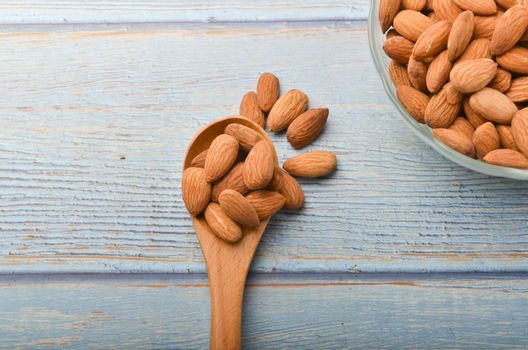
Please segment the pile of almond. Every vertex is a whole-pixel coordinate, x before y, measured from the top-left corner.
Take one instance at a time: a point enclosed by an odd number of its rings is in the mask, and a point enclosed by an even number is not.
[[[528,0],[381,0],[379,11],[380,24],[386,36],[384,51],[392,59],[388,69],[401,104],[416,121],[427,124],[436,138],[457,151],[469,157],[477,158],[491,164],[528,170]]]
[[[286,160],[283,165],[283,169],[279,167],[277,155],[273,144],[256,131],[242,124],[232,123],[225,128],[224,133],[214,138],[208,148],[193,159],[190,167],[184,171],[182,183],[182,195],[188,212],[193,216],[203,215],[211,230],[220,238],[227,242],[233,243],[239,241],[243,236],[244,228],[254,228],[284,207],[291,210],[300,209],[304,202],[304,193],[300,185],[293,176],[309,178],[325,176],[336,169],[336,155],[326,151],[307,152]],[[314,108],[308,110],[308,98],[303,92],[293,89],[280,96],[279,80],[272,73],[265,73],[260,76],[256,92],[249,92],[244,96],[240,105],[240,114],[264,128],[266,113],[268,130],[275,132],[287,130],[287,138],[294,148],[303,148],[315,140],[322,130],[328,118],[328,108]]]

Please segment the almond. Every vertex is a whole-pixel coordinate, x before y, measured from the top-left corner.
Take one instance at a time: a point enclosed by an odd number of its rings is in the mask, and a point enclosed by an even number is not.
[[[469,100],[469,104],[474,111],[485,119],[502,124],[508,125],[517,111],[517,108],[513,102],[505,95],[496,90],[489,88],[485,88],[480,91],[472,95]]]
[[[268,190],[276,192],[279,192],[282,187],[282,174],[283,172],[281,168],[276,165],[274,171],[274,175],[267,188]]]
[[[495,14],[497,11],[497,7],[494,0],[454,0],[454,2],[457,6],[463,10],[467,10],[471,11],[476,15],[480,15],[487,16]]]
[[[507,10],[502,17],[498,20],[493,33],[491,50],[494,55],[500,55],[513,48],[526,31],[528,28],[528,8],[518,5]]]
[[[403,64],[407,64],[412,53],[413,53],[414,43],[410,41],[402,36],[395,36],[385,40],[383,47],[386,54],[392,59],[399,63]]]
[[[452,67],[452,62],[448,59],[448,50],[445,50],[436,57],[431,63],[427,71],[426,81],[427,89],[432,93],[438,93],[448,80]]]
[[[207,208],[204,215],[207,223],[211,229],[218,237],[227,242],[232,243],[239,241],[242,237],[242,231],[239,225],[226,214],[220,206],[219,204],[212,202],[207,206]]]
[[[463,62],[470,60],[482,58],[492,58],[491,49],[491,44],[490,40],[486,39],[477,39],[470,42],[470,43],[462,55],[458,59],[455,64],[455,66]]]
[[[474,157],[475,153],[474,145],[471,140],[467,138],[464,134],[455,130],[448,129],[442,128],[438,128],[432,130],[434,137],[451,148],[469,157]]]
[[[313,151],[298,155],[288,159],[284,162],[283,167],[289,174],[300,177],[309,178],[321,177],[327,175],[335,170],[337,161],[335,154],[327,151]]]
[[[249,190],[245,184],[243,177],[244,163],[236,163],[229,171],[221,180],[214,185],[212,195],[212,200],[217,202],[219,196],[223,191],[227,189],[231,189],[236,191],[242,194],[246,194]]]
[[[402,7],[405,9],[417,11],[421,11],[425,7],[426,3],[426,0],[402,0]]]
[[[515,168],[524,169],[528,169],[528,159],[522,154],[516,151],[508,149],[499,149],[489,153],[484,157],[484,161],[490,164],[499,166]]]
[[[499,12],[492,16],[475,16],[475,23],[473,39],[487,39],[491,40],[493,36],[496,26],[498,22],[504,13],[503,12]]]
[[[528,157],[528,108],[523,109],[517,112],[512,121],[511,126],[511,130],[516,144],[520,152],[521,152]]]
[[[208,150],[204,150],[192,159],[191,164],[192,167],[195,167],[204,168],[205,164],[205,161],[207,153]]]
[[[485,58],[486,59],[479,59],[466,61],[455,66],[450,74],[450,78],[451,82],[456,89],[462,93],[467,94],[481,90],[489,84],[494,77],[497,71],[497,65],[493,60]]]
[[[292,210],[298,209],[303,206],[304,200],[304,193],[300,185],[292,176],[285,172],[281,175],[283,175],[283,185],[279,193],[284,197],[285,201],[284,205],[287,209]]]
[[[427,73],[427,66],[424,61],[419,61],[411,57],[409,60],[407,68],[408,76],[412,86],[417,89],[423,92],[427,91],[426,81]]]
[[[448,57],[450,61],[456,60],[466,49],[470,42],[473,35],[474,25],[474,14],[470,11],[464,11],[458,16],[454,22],[448,38],[447,48],[448,52]]]
[[[268,127],[271,132],[278,132],[284,130],[302,113],[307,109],[308,103],[308,98],[301,90],[292,89],[279,98],[270,111],[268,117]]]
[[[299,149],[309,145],[312,141],[316,139],[322,130],[327,120],[329,112],[327,108],[314,108],[305,112],[295,119],[289,126],[287,132],[287,138],[290,144],[295,148]]]
[[[195,167],[189,167],[183,172],[182,185],[182,194],[183,200],[188,211],[192,216],[196,216],[202,213],[207,206],[211,198],[211,185],[207,182],[204,169]]]
[[[386,38],[387,39],[392,38],[390,37],[401,36],[393,27],[392,29],[391,29],[385,34]]]
[[[512,77],[510,73],[504,69],[498,68],[496,73],[494,77],[488,86],[503,93],[505,93],[510,89]]]
[[[261,127],[264,127],[264,113],[260,108],[257,101],[257,96],[255,92],[251,91],[244,95],[240,104],[239,112],[241,116],[243,116],[251,120]]]
[[[509,149],[513,150],[518,151],[511,129],[511,127],[503,125],[497,125],[496,128],[498,133],[500,137],[500,140],[501,148],[505,149]]]
[[[206,177],[208,182],[213,182],[223,177],[236,161],[238,155],[239,145],[236,139],[231,136],[223,134],[216,137],[212,142],[206,156],[204,168]]]
[[[474,132],[472,140],[475,148],[476,154],[479,159],[483,159],[486,154],[496,149],[500,149],[500,137],[497,131],[494,126],[491,122],[487,122],[478,127]]]
[[[244,166],[243,178],[245,183],[248,188],[253,190],[265,188],[270,182],[273,176],[275,163],[274,162],[275,159],[273,146],[266,140],[259,141],[249,153],[245,161]]]
[[[379,14],[378,12],[381,27],[383,34],[392,26],[394,18],[399,11],[401,4],[401,0],[380,0]]]
[[[444,86],[444,87],[439,93],[433,96],[427,106],[425,113],[425,122],[432,128],[448,128],[457,116],[461,106],[462,95],[455,90],[450,82]]]
[[[453,0],[434,0],[433,4],[433,8],[438,17],[442,20],[448,20],[454,22],[459,14],[463,11],[455,4]]]
[[[285,204],[285,200],[284,196],[277,192],[262,190],[250,192],[246,197],[249,202],[255,210],[260,220],[263,220],[273,215],[281,209]]]
[[[514,79],[511,84],[509,91],[505,94],[514,102],[524,102],[528,101],[528,76],[523,76],[525,77],[521,77]]]
[[[424,123],[424,119],[425,111],[429,102],[429,97],[418,90],[408,86],[401,85],[397,87],[397,96],[399,100],[403,106],[407,111],[416,121],[420,123]]]
[[[259,218],[254,208],[246,198],[238,192],[233,190],[227,189],[222,192],[219,197],[219,203],[224,212],[232,219],[239,224],[246,227],[256,227],[259,223]]]
[[[470,140],[472,140],[473,136],[474,130],[473,126],[470,124],[468,120],[462,117],[457,117],[450,127],[449,128],[450,130],[454,130],[459,132],[463,134]]]
[[[433,57],[437,55],[442,51],[446,49],[448,38],[451,28],[451,22],[445,20],[435,23],[426,30],[423,33],[416,42],[412,51],[412,55],[418,60],[422,60],[429,57]]]
[[[396,87],[401,86],[399,85],[411,86],[411,83],[408,76],[407,69],[405,66],[393,60],[391,60],[388,67],[389,74],[394,85]]]
[[[528,49],[521,47],[517,46],[500,56],[496,57],[497,62],[501,67],[514,73],[524,74],[528,74]]]
[[[496,0],[496,3],[502,7],[506,9],[508,9],[516,5],[521,4],[526,2],[526,0]]]
[[[262,74],[259,78],[257,86],[257,97],[258,105],[263,112],[269,112],[279,97],[280,89],[279,79],[271,73],[266,72]]]
[[[242,149],[246,151],[250,151],[256,143],[262,140],[262,136],[254,130],[241,124],[235,123],[230,123],[225,129],[225,134],[229,135],[236,139]]]
[[[465,98],[463,104],[463,108],[467,119],[470,124],[475,128],[476,128],[488,121],[486,120],[475,112],[471,107],[469,103],[469,98]]]
[[[416,41],[425,30],[431,26],[434,22],[422,13],[416,11],[410,10],[402,10],[395,16],[393,24],[397,32],[407,39],[412,41]]]

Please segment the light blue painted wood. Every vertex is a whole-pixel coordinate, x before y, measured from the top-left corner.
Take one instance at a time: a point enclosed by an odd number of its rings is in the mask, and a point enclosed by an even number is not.
[[[203,1],[173,0],[91,0],[87,1],[79,0],[64,1],[42,0],[7,0],[0,3],[0,24],[7,24],[19,23],[28,24],[39,24],[48,23],[61,24],[84,23],[130,23],[175,22],[208,22],[289,21],[324,20],[349,20],[366,19],[369,5],[369,0],[344,1],[340,0],[306,0],[302,1],[290,0],[283,1],[273,0],[231,0],[225,1],[207,0]]]
[[[3,130],[0,144],[0,272],[204,272],[203,258],[180,197],[180,165],[188,142],[199,127],[221,115],[236,113],[241,96],[255,85],[259,72],[272,70],[281,78],[283,90],[295,87],[307,91],[313,105],[328,105],[331,111],[328,127],[311,149],[330,149],[338,154],[338,171],[328,179],[302,181],[307,196],[304,211],[280,213],[272,222],[258,252],[252,271],[528,271],[528,183],[488,177],[455,166],[427,147],[407,129],[385,96],[368,54],[365,22],[315,22],[291,24],[182,25],[7,27],[0,39],[0,91],[0,126]],[[274,137],[281,160],[296,154],[281,135]]]
[[[397,275],[357,276],[352,275],[308,276],[272,276],[251,277],[246,294],[243,336],[244,349],[353,349],[365,348],[388,349],[402,348],[437,349],[518,349],[528,346],[528,314],[528,283],[525,275],[486,275],[434,276]],[[2,331],[1,349],[44,349],[57,348],[80,349],[207,349],[209,330],[209,306],[206,276],[82,276],[1,276],[0,281],[0,327]]]

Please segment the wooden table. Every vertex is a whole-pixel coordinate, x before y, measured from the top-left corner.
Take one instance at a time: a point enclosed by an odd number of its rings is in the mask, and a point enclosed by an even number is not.
[[[272,71],[280,77],[283,91],[293,87],[305,90],[314,105],[327,105],[332,112],[325,132],[310,149],[330,149],[339,155],[338,171],[328,179],[301,182],[306,192],[306,204],[302,212],[284,212],[274,217],[257,253],[246,294],[243,339],[246,349],[439,348],[528,348],[528,183],[489,177],[456,166],[425,145],[403,123],[387,99],[369,55],[366,26],[369,1],[306,0],[201,1],[93,0],[89,1],[13,0],[0,3],[0,324],[2,349],[66,348],[85,349],[206,349],[209,332],[209,303],[204,261],[180,196],[181,164],[187,143],[198,128],[217,117],[237,112],[241,95],[254,88],[259,72]],[[281,135],[273,137],[282,160],[296,153]]]

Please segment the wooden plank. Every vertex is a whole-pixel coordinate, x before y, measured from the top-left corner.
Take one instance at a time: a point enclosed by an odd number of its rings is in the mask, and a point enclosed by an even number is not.
[[[428,275],[383,275],[277,276],[253,276],[246,291],[243,335],[244,349],[322,349],[367,348],[386,349],[403,348],[438,349],[473,348],[484,349],[525,348],[528,344],[528,314],[528,283],[525,275]],[[1,349],[41,349],[56,348],[83,349],[207,349],[209,333],[209,306],[206,276],[151,275],[91,276],[45,276],[1,276],[0,281],[0,327],[2,331]]]
[[[366,0],[345,1],[341,0],[307,0],[301,1],[289,0],[285,1],[269,0],[236,0],[222,1],[208,0],[199,2],[186,0],[158,0],[154,1],[142,0],[91,0],[87,1],[79,0],[62,1],[42,0],[7,0],[0,3],[0,24],[41,24],[48,23],[61,24],[84,23],[137,23],[160,22],[246,22],[250,21],[267,22],[280,21],[349,20],[366,19],[370,2]]]
[[[296,87],[307,91],[313,105],[327,104],[331,111],[328,127],[311,149],[328,149],[338,153],[338,171],[328,179],[302,181],[306,194],[306,206],[301,212],[284,212],[273,219],[258,252],[252,271],[526,271],[528,267],[527,183],[478,175],[448,162],[425,145],[406,128],[386,98],[368,54],[365,23],[316,23],[186,26],[97,26],[53,27],[4,30],[0,40],[1,68],[0,137],[0,272],[205,272],[200,250],[180,197],[180,176],[183,153],[195,130],[218,116],[236,113],[241,96],[254,86],[259,72],[273,70],[281,78],[283,90]],[[281,135],[274,137],[281,160],[296,154]]]

